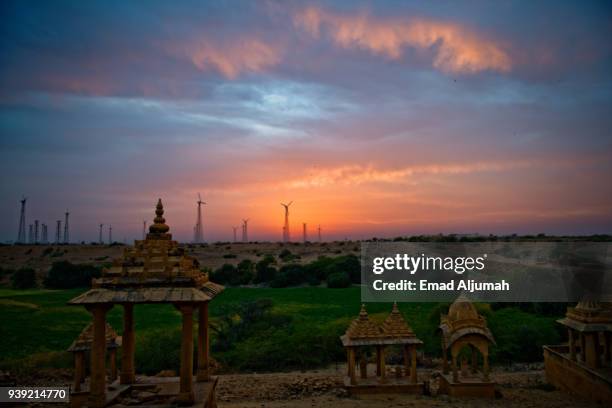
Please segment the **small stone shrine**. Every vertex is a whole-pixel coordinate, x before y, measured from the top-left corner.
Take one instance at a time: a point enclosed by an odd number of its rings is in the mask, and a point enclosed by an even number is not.
[[[568,344],[553,346],[544,346],[544,356],[546,375],[549,382],[560,389],[593,401],[611,404],[612,398],[612,303],[605,303],[583,300],[574,307],[569,307],[565,318],[557,321],[568,329]]]
[[[358,318],[352,321],[344,335],[340,337],[341,341],[347,352],[348,373],[345,382],[346,389],[352,394],[383,393],[423,393],[424,387],[422,382],[418,382],[417,371],[417,347],[422,346],[422,341],[418,339],[399,311],[396,303],[391,312],[381,326],[370,320],[364,305],[363,304]],[[399,347],[403,360],[403,364],[393,367],[394,375],[388,375],[386,351],[393,347]],[[370,373],[368,369],[368,355],[375,350],[375,371]],[[356,368],[357,360],[359,365],[359,379],[356,374]]]
[[[439,329],[442,335],[443,367],[443,372],[440,377],[439,392],[450,396],[485,397],[495,398],[495,383],[489,379],[489,344],[496,344],[487,324],[486,319],[478,313],[475,307],[465,296],[460,295],[450,307],[447,315],[442,315]],[[468,367],[467,360],[463,359],[459,370],[459,359],[461,353],[466,347],[469,351],[470,362]],[[480,375],[478,372],[479,354],[482,359],[482,369]],[[451,372],[449,376],[448,358],[450,353],[451,360]]]
[[[134,246],[125,249],[122,257],[115,260],[110,268],[103,270],[101,278],[93,279],[91,289],[69,301],[70,305],[83,306],[93,315],[89,390],[72,391],[71,400],[73,406],[105,407],[118,404],[123,396],[147,392],[147,406],[175,404],[185,406],[214,407],[216,380],[209,372],[209,336],[208,303],[223,290],[222,286],[209,281],[208,275],[200,270],[198,261],[184,253],[178,242],[173,240],[165,221],[161,198],[157,203],[154,220],[145,239],[136,241]],[[134,305],[168,303],[181,312],[182,326],[180,361],[180,377],[136,377],[134,362],[135,350]],[[107,342],[106,315],[116,304],[123,308],[122,351],[120,381],[107,378],[106,360]],[[197,312],[197,363],[195,381],[193,362],[194,316]]]

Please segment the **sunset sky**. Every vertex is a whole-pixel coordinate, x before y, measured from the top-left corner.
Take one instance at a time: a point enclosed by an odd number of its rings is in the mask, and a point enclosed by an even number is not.
[[[291,210],[292,237],[300,237],[302,222],[307,222],[313,234],[320,223],[325,239],[381,237],[427,233],[520,233],[581,234],[612,233],[612,5],[608,2],[549,1],[321,2],[254,1],[250,2],[88,1],[1,1],[0,10],[0,242],[17,238],[20,196],[28,196],[27,223],[37,219],[50,225],[49,236],[54,236],[55,221],[70,209],[73,242],[98,240],[98,223],[112,224],[116,240],[140,238],[143,219],[151,221],[158,196],[163,199],[171,231],[178,240],[191,240],[199,191],[204,199],[204,239],[229,241],[241,218],[249,218],[251,240],[280,240],[284,213],[279,203],[294,200]]]

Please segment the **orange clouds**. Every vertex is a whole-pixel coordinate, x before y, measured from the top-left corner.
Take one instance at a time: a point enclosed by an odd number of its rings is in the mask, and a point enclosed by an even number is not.
[[[457,24],[423,19],[413,19],[407,20],[377,18],[364,13],[353,15],[342,15],[331,13],[315,7],[310,7],[294,15],[294,24],[316,38],[320,37],[324,28],[336,44],[344,48],[361,48],[378,55],[383,55],[393,59],[400,59],[406,46],[424,50],[432,50],[434,55],[432,64],[435,68],[447,73],[474,73],[486,70],[508,72],[512,66],[510,57],[499,44]]]
[[[280,47],[252,38],[244,38],[221,44],[217,44],[209,40],[200,40],[183,49],[187,56],[193,63],[197,67],[201,70],[207,70],[212,69],[216,70],[229,79],[234,79],[242,73],[247,72],[261,72],[270,67],[279,63],[281,59],[281,55],[282,51]]]
[[[501,171],[528,167],[532,164],[524,160],[500,163],[486,162],[466,164],[453,164],[413,166],[389,170],[381,169],[377,169],[372,166],[362,166],[358,165],[344,166],[334,168],[318,170],[304,177],[287,182],[287,186],[293,188],[319,187],[341,183],[346,185],[355,184],[360,184],[368,182],[400,182],[411,176],[415,175],[434,174],[432,175],[444,174],[446,175],[493,171]]]

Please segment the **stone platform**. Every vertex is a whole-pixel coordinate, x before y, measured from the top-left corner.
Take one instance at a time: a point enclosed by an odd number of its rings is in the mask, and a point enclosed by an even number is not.
[[[386,378],[384,383],[379,382],[378,378],[374,377],[363,379],[360,378],[357,384],[350,385],[350,379],[347,375],[344,379],[345,389],[352,395],[383,394],[424,394],[424,382],[410,383],[407,378]]]
[[[446,394],[455,397],[467,397],[490,398],[495,398],[495,382],[484,382],[480,377],[473,377],[461,378],[460,382],[454,382],[452,379],[452,375],[448,374],[441,374],[439,381],[439,387],[438,394]]]
[[[118,408],[129,407],[169,407],[177,405],[175,401],[179,391],[179,377],[156,377],[138,376],[136,384],[126,385],[121,385],[117,381],[109,385],[106,394],[106,407]],[[216,408],[216,398],[215,394],[218,378],[214,377],[210,381],[202,382],[197,382],[195,377],[193,383],[195,400],[193,404],[187,407],[210,408]],[[78,392],[72,393],[70,397],[70,403],[72,408],[87,407],[87,400],[89,395],[89,391],[85,390]]]
[[[612,403],[612,367],[606,367],[592,368],[579,361],[574,361],[570,358],[569,351],[569,347],[565,345],[557,346],[543,346],[546,376],[549,382],[557,388],[581,397],[600,403]]]

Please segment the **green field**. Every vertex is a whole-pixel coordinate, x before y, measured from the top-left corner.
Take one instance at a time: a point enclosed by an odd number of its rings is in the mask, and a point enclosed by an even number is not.
[[[357,314],[360,307],[360,291],[358,287],[343,289],[330,289],[319,287],[276,288],[228,288],[210,305],[211,323],[217,331],[213,333],[213,357],[218,360],[226,371],[273,370],[321,366],[345,358],[338,337]],[[89,321],[90,316],[83,307],[67,306],[67,301],[84,290],[34,290],[22,291],[1,289],[0,297],[0,368],[55,366],[65,366],[70,364],[69,356],[63,352]],[[539,359],[542,344],[559,342],[559,332],[555,324],[556,316],[540,316],[513,308],[503,308],[492,312],[487,305],[479,305],[479,309],[487,318],[498,344],[492,351],[492,361],[503,362]],[[135,320],[137,335],[137,362],[147,373],[174,367],[178,360],[180,314],[171,305],[143,305],[135,307]],[[439,340],[434,333],[444,305],[422,303],[400,304],[401,311],[416,333],[425,343],[425,354],[432,356],[439,356]],[[252,320],[248,325],[240,325],[239,305],[260,299],[269,299],[273,305],[265,314]],[[382,320],[392,308],[389,303],[368,304],[368,311],[373,319]],[[122,325],[122,308],[114,307],[108,314],[109,323],[120,333]]]

